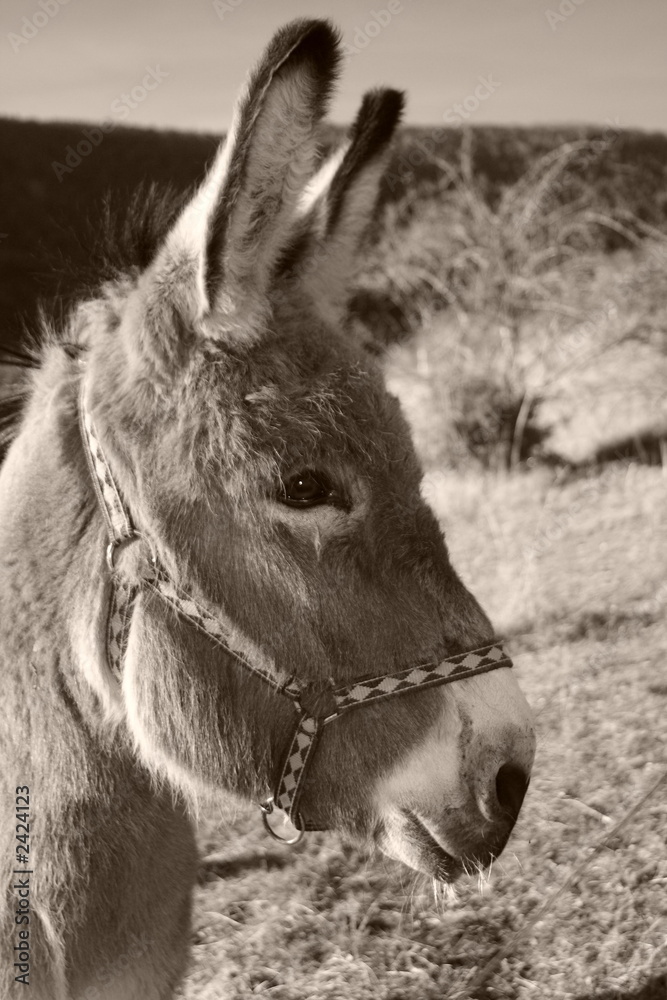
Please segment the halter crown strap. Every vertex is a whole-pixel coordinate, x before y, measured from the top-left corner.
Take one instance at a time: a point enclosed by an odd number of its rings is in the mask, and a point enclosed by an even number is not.
[[[311,715],[301,707],[302,690],[297,681],[280,682],[279,678],[238,653],[230,646],[231,626],[222,613],[214,614],[189,594],[181,590],[159,563],[154,559],[155,575],[139,584],[128,583],[115,569],[115,554],[120,546],[140,537],[118,489],[97,436],[92,420],[81,399],[80,422],[86,456],[98,501],[106,522],[109,539],[107,558],[113,581],[107,623],[107,655],[111,669],[120,681],[134,606],[141,586],[148,588],[212,641],[234,657],[238,663],[292,702],[298,714],[296,730],[286,755],[274,796],[261,805],[267,830],[276,836],[265,818],[276,808],[283,810],[297,829],[299,836],[306,828],[298,811],[308,765],[312,759],[323,728],[349,711],[363,705],[416,690],[451,683],[503,667],[512,667],[512,662],[499,644],[491,644],[476,650],[459,653],[435,663],[422,664],[341,685],[332,690],[335,708],[331,716],[319,718]]]
[[[82,398],[79,408],[79,417],[85,455],[100,508],[106,523],[109,540],[107,551],[107,562],[113,573],[115,553],[120,546],[137,536],[129,513],[124,505],[107,461],[96,435],[91,417],[84,407]],[[126,651],[133,611],[139,589],[137,585],[129,582],[118,574],[114,574],[114,585],[111,589],[106,626],[106,643],[107,657],[111,671],[120,682],[122,674],[122,664]]]
[[[104,515],[111,544],[116,546],[135,537],[135,530],[128,512],[122,500],[104,453],[97,438],[91,416],[84,407],[82,399],[79,409],[80,422],[85,453],[91,476],[101,510]]]

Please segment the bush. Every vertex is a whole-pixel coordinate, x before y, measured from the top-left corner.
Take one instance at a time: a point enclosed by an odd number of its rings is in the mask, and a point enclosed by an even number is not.
[[[570,184],[572,171],[600,154],[600,140],[568,142],[540,157],[516,182],[489,200],[473,170],[472,132],[462,141],[458,166],[440,163],[442,197],[420,202],[407,214],[400,204],[385,209],[386,226],[380,254],[369,264],[368,277],[393,303],[409,303],[418,319],[412,341],[391,354],[388,377],[412,416],[420,449],[427,464],[460,465],[470,461],[492,468],[510,468],[538,453],[550,429],[541,423],[541,405],[555,384],[592,352],[601,352],[637,333],[633,326],[619,330],[615,291],[600,300],[595,284],[609,233],[633,248],[640,245],[648,229],[625,212],[606,214],[596,209],[594,189]],[[412,398],[419,397],[426,416],[417,416]]]

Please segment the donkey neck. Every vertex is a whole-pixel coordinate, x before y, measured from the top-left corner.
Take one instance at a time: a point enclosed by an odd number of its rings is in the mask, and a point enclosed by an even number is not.
[[[104,626],[104,531],[86,473],[86,464],[76,416],[78,378],[63,369],[64,360],[51,358],[35,379],[35,389],[18,434],[0,474],[0,550],[3,564],[0,576],[0,604],[7,673],[24,693],[60,705],[69,700],[88,728],[101,734],[109,731],[105,719],[119,717],[118,695],[105,667],[102,634]]]

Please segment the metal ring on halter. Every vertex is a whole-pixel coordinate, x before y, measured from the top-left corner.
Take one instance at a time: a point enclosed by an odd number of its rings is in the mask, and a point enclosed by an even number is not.
[[[278,835],[269,824],[267,817],[271,814],[278,811],[285,812],[275,807],[272,795],[265,802],[259,803],[259,807],[262,814],[263,825],[272,838],[281,843],[289,845],[293,845],[299,842],[302,838],[305,831],[301,815],[297,814],[298,825],[290,820],[286,812],[285,815],[290,823],[294,826],[297,831],[297,835],[290,839],[284,838]]]
[[[150,560],[153,570],[157,570],[157,556],[150,542],[140,532],[133,530],[132,534],[121,538],[117,538],[109,542],[106,549],[106,562],[111,573],[114,574],[116,570],[116,559],[118,551],[128,544],[137,540],[145,540],[150,550]]]

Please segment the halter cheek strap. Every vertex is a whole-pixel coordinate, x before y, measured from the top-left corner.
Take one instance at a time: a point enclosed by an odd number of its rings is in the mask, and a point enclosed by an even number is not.
[[[306,776],[323,728],[350,711],[361,706],[413,691],[450,683],[503,667],[512,667],[512,662],[498,643],[475,650],[456,654],[437,663],[430,662],[367,678],[326,690],[333,710],[326,716],[312,715],[304,706],[306,691],[294,678],[282,684],[279,678],[231,648],[230,627],[223,615],[214,613],[191,595],[179,587],[153,555],[151,575],[139,583],[128,582],[115,565],[121,548],[141,537],[122,498],[82,398],[79,409],[81,433],[91,477],[108,532],[107,562],[112,582],[107,618],[106,653],[111,672],[120,680],[135,602],[142,588],[149,590],[213,642],[226,651],[243,667],[293,704],[298,716],[295,732],[288,749],[274,794],[260,804],[266,829],[278,839],[296,842],[305,830],[315,828],[303,822],[299,808]],[[297,830],[295,837],[279,836],[269,817],[281,810]]]

